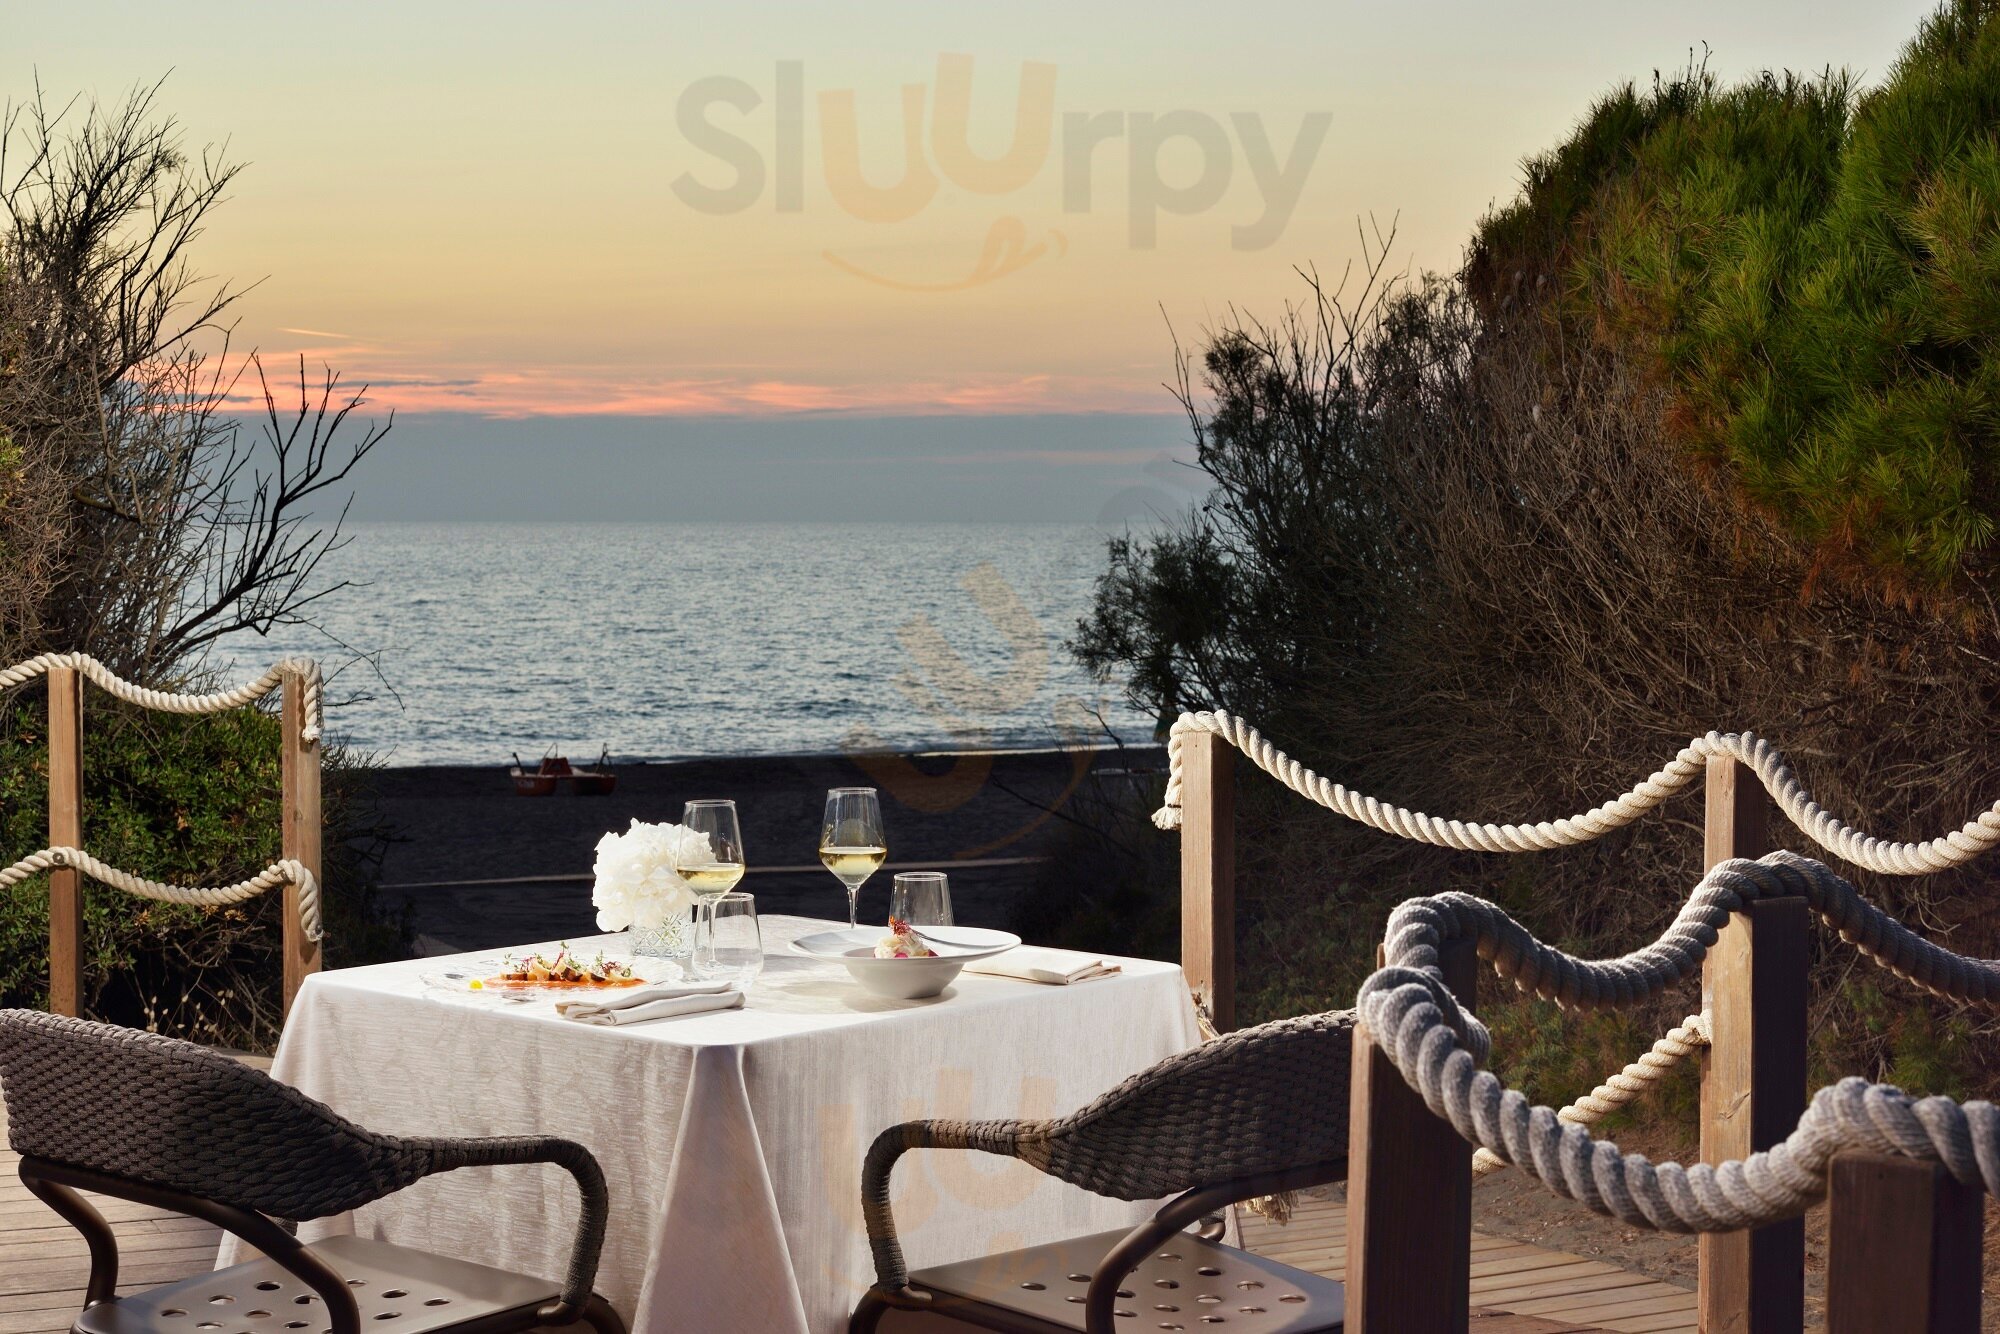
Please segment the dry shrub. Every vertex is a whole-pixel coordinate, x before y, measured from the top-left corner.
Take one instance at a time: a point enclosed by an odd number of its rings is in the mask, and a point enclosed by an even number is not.
[[[1574,813],[1628,788],[1708,729],[1755,730],[1781,746],[1821,802],[1871,831],[1893,839],[1931,838],[2000,796],[2000,753],[1985,739],[2000,672],[2000,650],[1951,621],[1810,583],[1805,554],[1715,490],[1662,441],[1660,398],[1602,352],[1580,347],[1532,307],[1480,321],[1455,284],[1434,281],[1362,311],[1365,336],[1343,353],[1347,376],[1301,381],[1296,338],[1353,323],[1306,309],[1269,328],[1242,321],[1211,337],[1240,358],[1247,337],[1270,380],[1321,402],[1310,430],[1247,432],[1230,384],[1190,407],[1218,493],[1192,522],[1227,566],[1218,618],[1237,636],[1254,620],[1260,655],[1288,672],[1147,697],[1164,715],[1194,702],[1246,710],[1299,759],[1382,800],[1469,820],[1532,821]],[[1599,957],[1651,941],[1701,876],[1700,792],[1685,794],[1626,831],[1578,849],[1519,856],[1449,853],[1362,829],[1258,780],[1246,784],[1240,843],[1246,1009],[1255,1017],[1346,1004],[1368,967],[1388,909],[1411,895],[1458,888],[1498,899],[1545,939]],[[1821,933],[1812,1020],[1821,1073],[1900,1078],[1929,1091],[1992,1092],[1988,1017],[1917,995]],[[1633,1017],[1560,1021],[1493,1002],[1501,1066],[1543,1097],[1568,1098],[1699,1003],[1690,985]],[[2000,954],[1989,883],[1998,867],[1907,880],[1843,870],[1877,903],[1962,954]],[[1092,666],[1115,670],[1114,646],[1146,645],[1154,681],[1185,660],[1255,669],[1260,656],[1174,641],[1173,628],[1129,625],[1132,582],[1184,566],[1150,560],[1145,544],[1108,578],[1075,646]],[[1291,524],[1270,463],[1317,454],[1346,458],[1339,577],[1302,584],[1294,575],[1320,527]],[[1780,818],[1777,844],[1831,860]],[[1149,605],[1176,605],[1172,589],[1152,588]],[[1185,530],[1153,540],[1153,548],[1189,541]]]

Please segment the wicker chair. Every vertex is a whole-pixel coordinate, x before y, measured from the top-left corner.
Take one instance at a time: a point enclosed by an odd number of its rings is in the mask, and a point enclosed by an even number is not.
[[[1158,1063],[1070,1116],[1048,1121],[910,1122],[882,1132],[869,1151],[863,1170],[863,1208],[878,1279],[852,1316],[851,1334],[870,1334],[894,1311],[897,1329],[947,1328],[956,1324],[1020,1334],[1107,1334],[1115,1329],[1193,1329],[1219,1323],[1264,1334],[1338,1330],[1345,1315],[1342,1285],[1221,1244],[1223,1212],[1234,1202],[1344,1179],[1347,1153],[1347,1090],[1354,1016],[1343,1012],[1288,1019],[1232,1033]],[[901,1154],[916,1148],[970,1149],[1014,1158],[1096,1194],[1129,1201],[1174,1196],[1148,1221],[1127,1234],[1107,1233],[908,1273],[889,1204],[891,1171]]]
[[[23,1183],[84,1236],[92,1260],[83,1309],[72,1327],[75,1334],[120,1334],[179,1330],[189,1334],[360,1334],[422,1334],[451,1328],[493,1334],[584,1321],[602,1334],[625,1334],[621,1317],[592,1289],[609,1206],[602,1174],[587,1149],[554,1138],[402,1139],[367,1132],[258,1071],[189,1043],[66,1017],[0,1010],[0,1087]],[[375,1201],[428,1176],[465,1167],[533,1163],[557,1164],[577,1179],[583,1212],[566,1277],[561,1285],[384,1243],[343,1236],[307,1248],[281,1223],[328,1216]],[[255,1247],[265,1258],[126,1297],[116,1296],[119,1255],[111,1228],[78,1190],[87,1190],[207,1220]]]

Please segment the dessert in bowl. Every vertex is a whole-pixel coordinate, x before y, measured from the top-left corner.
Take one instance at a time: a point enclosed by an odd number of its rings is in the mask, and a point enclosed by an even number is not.
[[[938,996],[956,977],[966,963],[1001,953],[1020,944],[1020,937],[1004,931],[969,927],[909,928],[907,924],[895,923],[887,934],[875,927],[844,928],[807,935],[793,942],[793,950],[806,956],[842,963],[853,978],[873,994],[896,999],[919,999]]]

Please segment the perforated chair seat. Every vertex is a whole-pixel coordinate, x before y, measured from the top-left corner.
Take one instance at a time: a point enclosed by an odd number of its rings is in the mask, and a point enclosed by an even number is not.
[[[1180,1233],[1153,1250],[1119,1288],[1115,1318],[1135,1331],[1235,1329],[1248,1334],[1305,1334],[1343,1329],[1345,1288],[1340,1283],[1189,1233]],[[917,1271],[910,1276],[912,1287],[931,1294],[933,1313],[980,1325],[983,1311],[1001,1310],[1056,1331],[1084,1331],[1084,1293],[1092,1272],[1127,1234],[1108,1232]]]
[[[560,1284],[373,1240],[338,1236],[313,1244],[313,1252],[336,1270],[354,1292],[365,1334],[415,1334],[533,1310],[556,1300]],[[86,1308],[74,1324],[75,1334],[332,1334],[325,1303],[295,1275],[270,1261],[261,1259]]]

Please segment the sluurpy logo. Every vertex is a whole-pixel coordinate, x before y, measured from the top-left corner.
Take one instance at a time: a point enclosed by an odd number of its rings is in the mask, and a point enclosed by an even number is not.
[[[958,291],[1000,279],[1068,249],[1065,231],[1046,225],[1036,237],[1025,218],[1039,211],[1081,216],[1106,206],[1123,208],[1126,245],[1143,251],[1159,245],[1163,218],[1203,219],[1221,207],[1243,168],[1253,193],[1215,228],[1234,250],[1259,250],[1275,243],[1289,224],[1331,125],[1331,112],[1306,112],[1282,152],[1260,111],[1232,111],[1224,119],[1200,110],[1058,109],[1056,65],[1024,61],[1014,88],[1011,135],[997,156],[973,148],[974,60],[968,54],[942,54],[931,82],[905,83],[900,89],[901,174],[890,184],[865,177],[863,132],[854,88],[827,88],[813,94],[820,185],[832,207],[853,220],[887,226],[921,219],[948,186],[996,204],[982,238],[969,239],[970,272],[947,281],[919,281],[879,270],[828,249],[822,259],[857,278],[910,291]],[[691,152],[707,159],[681,172],[670,187],[682,204],[705,215],[732,216],[766,205],[777,214],[808,211],[807,73],[803,60],[776,61],[765,118],[766,92],[743,78],[716,74],[689,82],[676,99],[676,127]],[[1116,178],[1123,192],[1099,187],[1099,174]]]

